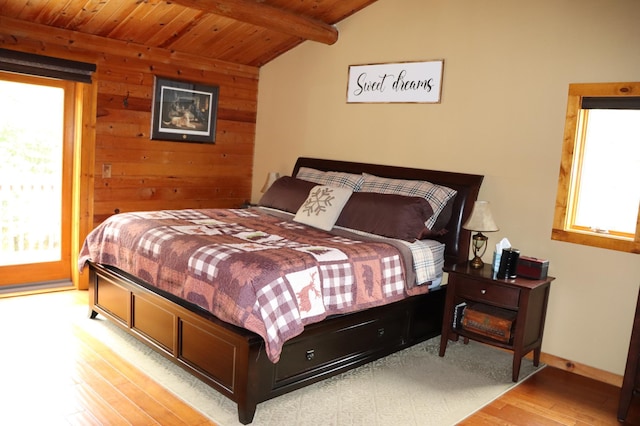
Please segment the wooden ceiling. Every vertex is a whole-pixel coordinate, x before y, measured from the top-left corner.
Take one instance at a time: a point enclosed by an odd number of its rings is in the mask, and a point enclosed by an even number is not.
[[[191,54],[241,64],[260,67],[306,40],[332,45],[339,37],[335,24],[377,0],[28,0],[0,0],[0,16],[137,44]]]

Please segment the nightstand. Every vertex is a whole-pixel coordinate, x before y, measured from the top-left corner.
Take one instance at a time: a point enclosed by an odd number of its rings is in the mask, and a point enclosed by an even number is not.
[[[491,265],[486,264],[478,269],[471,268],[468,262],[444,268],[449,273],[439,356],[444,356],[449,338],[456,341],[461,335],[467,343],[469,339],[510,350],[514,352],[512,378],[514,382],[518,381],[522,357],[533,350],[533,364],[539,366],[540,353],[550,287],[550,283],[556,278],[549,276],[543,280],[528,279],[519,277],[514,279],[496,279]],[[464,303],[468,305],[480,304],[489,310],[496,309],[512,314],[513,326],[508,340],[503,340],[474,332],[462,326],[453,318],[457,307]]]

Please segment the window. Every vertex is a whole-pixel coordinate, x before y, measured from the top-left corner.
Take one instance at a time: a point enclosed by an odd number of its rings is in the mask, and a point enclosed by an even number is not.
[[[628,252],[640,253],[640,83],[598,83],[594,84],[570,84],[559,180],[552,234],[552,239]]]

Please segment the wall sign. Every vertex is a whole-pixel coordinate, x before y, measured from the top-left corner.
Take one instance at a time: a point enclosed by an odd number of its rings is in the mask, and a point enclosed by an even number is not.
[[[440,103],[444,60],[432,60],[434,61],[393,63],[360,65],[353,65],[349,67],[349,72],[347,92],[347,103]]]

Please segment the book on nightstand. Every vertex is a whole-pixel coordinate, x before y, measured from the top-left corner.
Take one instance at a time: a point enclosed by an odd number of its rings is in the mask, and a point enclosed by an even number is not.
[[[454,307],[453,318],[453,328],[458,330],[461,326],[462,322],[462,320],[467,303],[463,302],[458,304]]]

